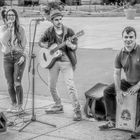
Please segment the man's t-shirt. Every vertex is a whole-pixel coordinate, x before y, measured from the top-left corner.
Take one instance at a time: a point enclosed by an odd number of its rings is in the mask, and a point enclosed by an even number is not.
[[[65,46],[63,47],[61,48],[63,49],[59,49],[62,51],[62,56],[57,60],[59,60],[63,62],[69,62],[70,61],[66,53],[66,46]],[[59,36],[56,32],[56,41],[59,46],[63,41],[63,33],[60,35]]]
[[[116,57],[115,62],[115,68],[121,69],[122,68],[124,70],[126,78],[127,81],[133,85],[134,84],[135,84],[140,81],[140,45],[136,45],[132,51],[130,52],[126,51],[124,47],[121,51],[120,51]]]

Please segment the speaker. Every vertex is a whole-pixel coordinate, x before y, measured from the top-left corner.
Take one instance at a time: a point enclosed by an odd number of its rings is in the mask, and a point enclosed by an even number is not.
[[[0,112],[0,132],[5,132],[7,129],[7,120],[3,112]]]

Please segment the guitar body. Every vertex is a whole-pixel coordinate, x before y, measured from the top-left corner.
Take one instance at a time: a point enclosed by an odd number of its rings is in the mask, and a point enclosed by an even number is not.
[[[53,44],[50,48],[46,49],[47,48],[41,48],[41,50],[39,52],[39,58],[40,66],[43,68],[51,68],[56,60],[58,58],[62,56],[62,51],[60,50],[58,50],[53,53],[51,51],[55,49],[57,46],[57,44]]]

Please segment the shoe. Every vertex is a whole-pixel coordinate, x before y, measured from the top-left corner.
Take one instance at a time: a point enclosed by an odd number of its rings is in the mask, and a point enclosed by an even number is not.
[[[112,121],[108,121],[106,124],[99,126],[100,130],[107,130],[113,128],[115,128],[115,123]]]
[[[15,113],[17,110],[17,105],[16,104],[12,104],[10,108],[8,109],[7,110],[8,113]]]
[[[22,107],[22,105],[18,105],[17,108],[17,112],[16,113],[20,114],[24,113],[24,111]]]
[[[63,110],[63,106],[61,105],[57,106],[59,105],[54,105],[51,107],[46,109],[45,112],[48,114],[59,114],[65,112]]]
[[[82,115],[81,111],[77,111],[74,113],[73,120],[74,121],[81,121],[82,119]]]

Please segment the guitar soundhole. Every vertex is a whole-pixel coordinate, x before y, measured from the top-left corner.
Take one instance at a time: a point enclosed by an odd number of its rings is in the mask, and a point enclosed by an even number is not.
[[[43,57],[46,62],[47,60],[45,53],[43,53]]]

